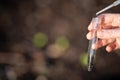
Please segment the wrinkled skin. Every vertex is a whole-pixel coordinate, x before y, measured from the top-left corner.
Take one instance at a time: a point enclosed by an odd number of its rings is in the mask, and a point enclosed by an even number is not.
[[[97,31],[97,37],[99,38],[98,42],[92,45],[92,48],[95,49],[102,48],[100,47],[106,46],[106,51],[110,52],[117,49],[120,49],[120,14],[102,14],[97,17],[101,20],[100,21],[98,27],[99,27]],[[93,26],[94,22],[92,20],[89,26],[88,25],[88,29],[89,31],[87,35],[86,35],[88,40],[90,40],[95,36],[91,35],[93,34]]]

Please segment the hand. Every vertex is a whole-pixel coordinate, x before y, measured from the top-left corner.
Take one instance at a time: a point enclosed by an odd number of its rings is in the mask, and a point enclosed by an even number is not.
[[[112,50],[120,49],[120,14],[103,14],[97,17],[100,19],[100,24],[99,22],[97,33],[97,37],[100,39],[96,42],[98,43],[93,44],[92,47],[93,49],[97,49],[102,47],[105,46],[106,46],[106,50],[109,52],[114,51]],[[88,28],[89,31],[87,35],[87,39],[90,40],[95,36],[91,35],[93,34],[93,23],[95,22],[91,22]]]

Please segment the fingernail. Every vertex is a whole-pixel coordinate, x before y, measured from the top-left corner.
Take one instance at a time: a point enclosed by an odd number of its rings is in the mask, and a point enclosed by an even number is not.
[[[111,47],[108,47],[107,45],[106,50],[107,52],[111,52],[112,51]]]
[[[86,35],[88,40],[91,40],[92,38],[92,33],[90,32]]]

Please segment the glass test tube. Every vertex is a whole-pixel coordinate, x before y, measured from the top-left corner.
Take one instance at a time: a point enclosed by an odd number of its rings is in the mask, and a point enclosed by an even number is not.
[[[93,34],[94,38],[92,40],[91,39],[89,43],[88,54],[89,52],[88,59],[88,71],[91,71],[93,68],[95,60],[96,52],[96,50],[94,49],[92,49],[92,45],[97,42],[98,39],[96,35],[97,33],[97,31],[99,20],[98,18],[94,18],[92,19],[94,23],[93,25],[94,25],[93,27],[94,31],[93,29]]]

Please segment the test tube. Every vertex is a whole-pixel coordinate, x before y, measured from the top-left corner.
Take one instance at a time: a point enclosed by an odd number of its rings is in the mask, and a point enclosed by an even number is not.
[[[92,49],[92,45],[97,42],[98,39],[96,35],[97,33],[98,26],[99,20],[99,18],[95,17],[97,18],[94,18],[92,19],[94,23],[93,26],[93,30],[94,28],[93,32],[93,36],[94,36],[92,40],[91,39],[89,43],[88,54],[89,52],[88,59],[88,71],[91,71],[93,68],[95,62],[96,50],[94,49]]]

